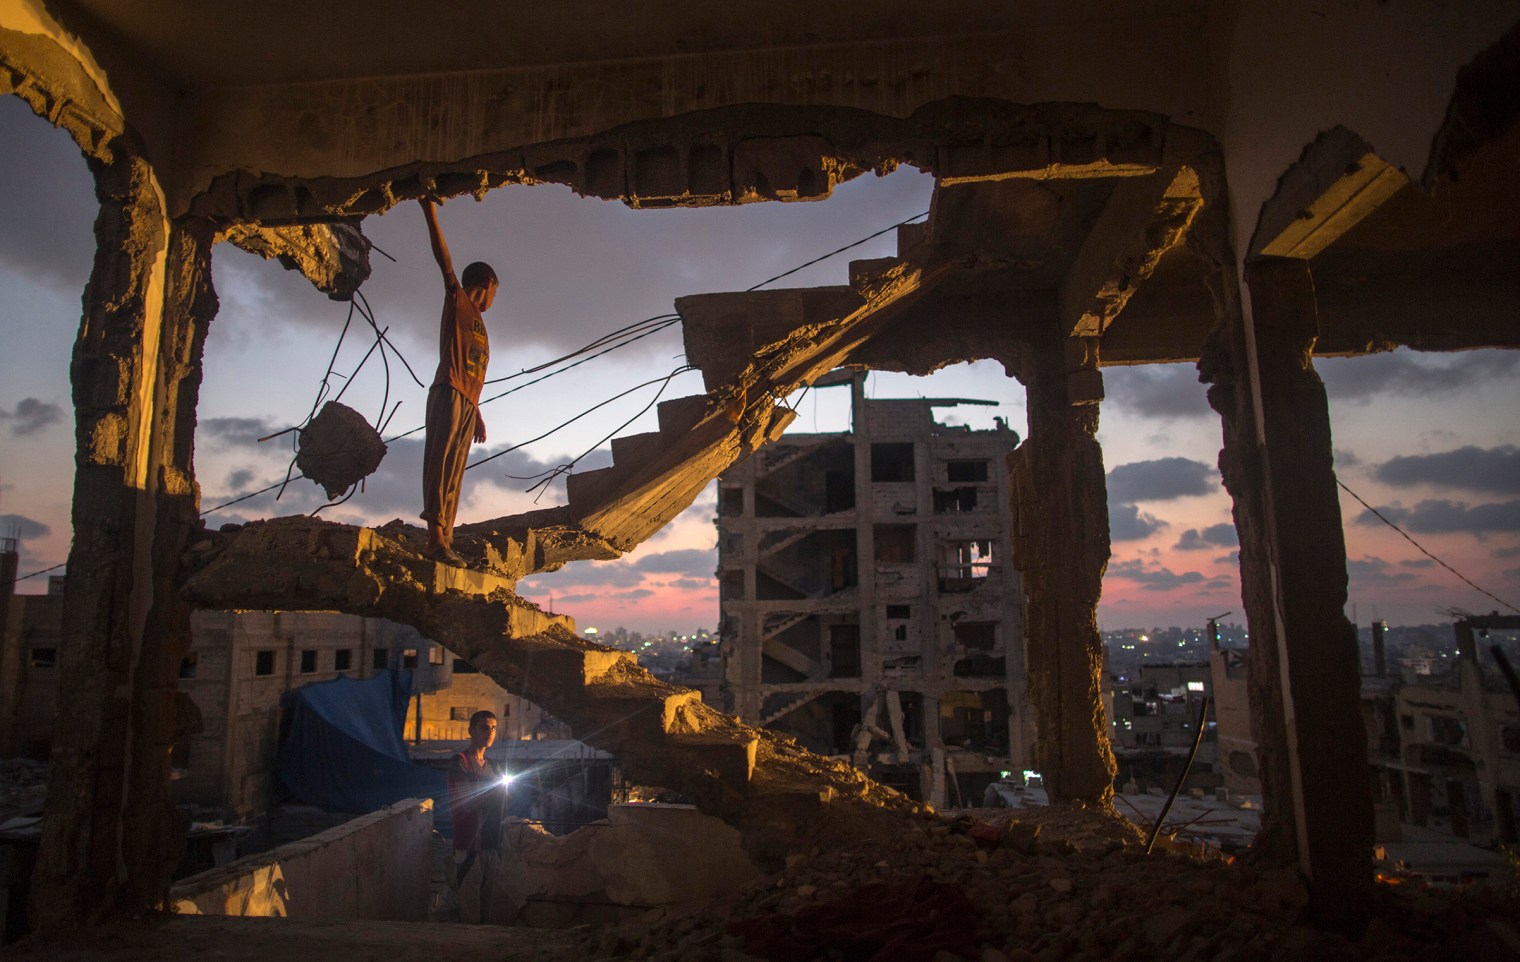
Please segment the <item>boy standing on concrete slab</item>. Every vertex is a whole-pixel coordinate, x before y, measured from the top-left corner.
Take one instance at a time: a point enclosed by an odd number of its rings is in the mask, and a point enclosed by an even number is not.
[[[477,410],[489,360],[489,338],[481,315],[490,308],[498,288],[498,278],[490,266],[480,261],[469,264],[459,278],[453,271],[451,258],[437,219],[434,201],[427,198],[420,199],[433,250],[445,284],[445,296],[440,325],[440,360],[427,402],[423,474],[424,508],[420,515],[428,524],[427,557],[462,567],[465,563],[452,548],[453,528],[471,442],[482,443],[487,439],[484,422]]]

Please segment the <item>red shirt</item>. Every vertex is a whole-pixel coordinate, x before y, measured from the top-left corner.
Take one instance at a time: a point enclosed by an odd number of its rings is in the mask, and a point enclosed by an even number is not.
[[[488,335],[480,313],[463,288],[456,288],[446,293],[440,325],[440,358],[433,384],[449,384],[472,404],[478,404],[485,378],[490,355]]]
[[[468,752],[461,752],[452,757],[448,772],[448,792],[454,835],[454,849],[462,851],[499,850],[505,791],[501,782],[502,772],[488,757],[478,768]]]

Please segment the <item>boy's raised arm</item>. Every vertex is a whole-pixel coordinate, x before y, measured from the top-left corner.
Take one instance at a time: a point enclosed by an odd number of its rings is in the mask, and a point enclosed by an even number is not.
[[[453,269],[450,254],[437,219],[435,205],[431,198],[419,198],[427,226],[434,255],[443,275],[447,289],[452,290],[460,286]]]

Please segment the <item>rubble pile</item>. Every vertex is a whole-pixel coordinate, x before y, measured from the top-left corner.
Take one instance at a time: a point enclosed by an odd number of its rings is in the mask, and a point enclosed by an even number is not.
[[[699,914],[657,916],[602,929],[581,930],[580,958],[699,962],[842,959],[888,962],[1058,962],[1062,960],[1231,960],[1235,962],[1514,958],[1506,947],[1520,913],[1518,893],[1483,890],[1455,893],[1404,886],[1380,889],[1374,920],[1359,939],[1349,939],[1302,924],[1307,893],[1293,870],[1263,870],[1238,862],[1144,850],[1144,841],[1130,823],[1078,805],[1043,809],[970,811],[957,817],[929,816],[900,821],[901,831],[842,849],[791,855],[783,872],[760,879],[734,899]]]

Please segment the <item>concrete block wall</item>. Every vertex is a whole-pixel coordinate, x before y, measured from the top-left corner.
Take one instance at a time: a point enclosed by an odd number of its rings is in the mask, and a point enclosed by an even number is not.
[[[431,799],[407,799],[314,836],[186,878],[175,885],[169,894],[173,912],[183,914],[285,917],[300,919],[422,921],[428,916],[430,880],[429,861],[434,809]]]

